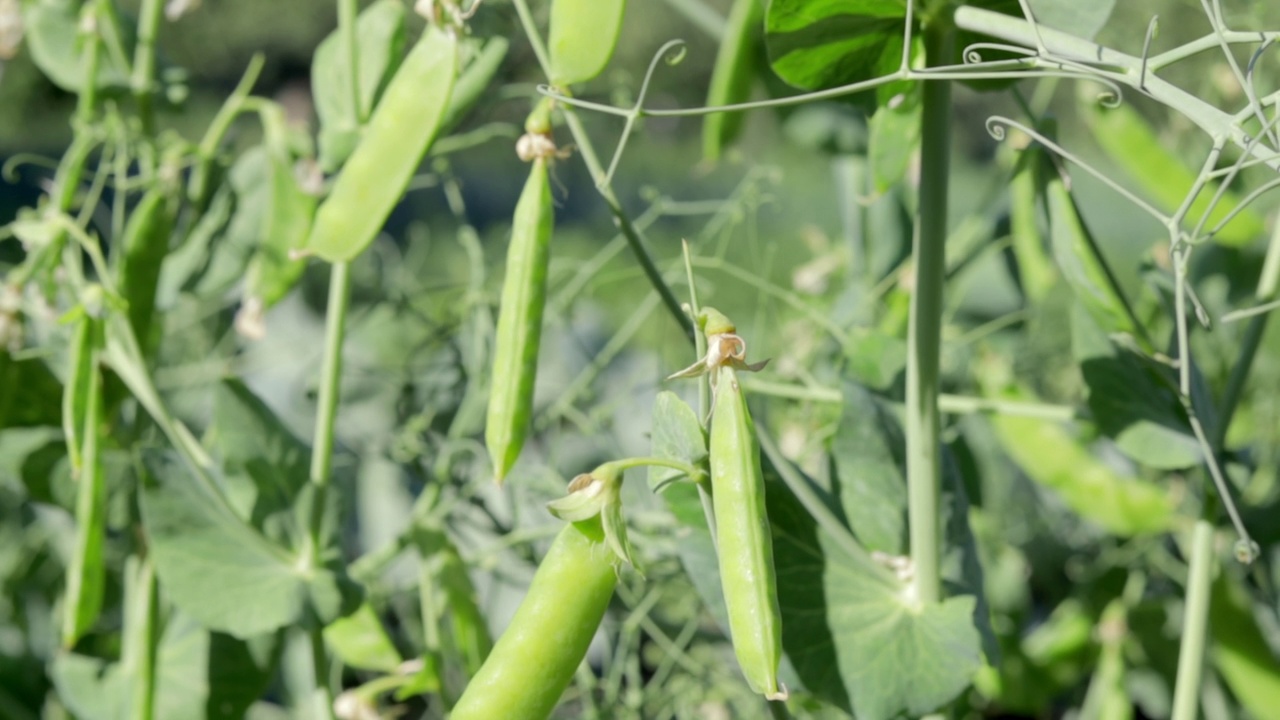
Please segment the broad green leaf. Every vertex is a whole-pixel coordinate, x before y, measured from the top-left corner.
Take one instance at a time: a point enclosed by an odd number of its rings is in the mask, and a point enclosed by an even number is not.
[[[669,391],[661,391],[655,399],[653,414],[653,427],[651,441],[652,454],[656,457],[678,460],[697,466],[705,462],[707,457],[707,439],[695,411],[677,395]],[[648,470],[648,480],[651,490],[683,476],[678,470],[651,465]]]
[[[874,188],[877,193],[883,193],[903,178],[919,145],[921,136],[921,92],[917,86],[907,88],[888,102],[877,107],[869,123],[868,153],[874,180]]]
[[[1211,596],[1211,614],[1212,634],[1209,654],[1215,667],[1240,703],[1253,717],[1262,718],[1274,712],[1280,693],[1280,660],[1269,646],[1257,621],[1247,591],[1225,570],[1213,584]]]
[[[1083,39],[1093,39],[1106,24],[1116,4],[1116,0],[1029,0],[1029,4],[1037,22],[1047,27],[1065,32]]]
[[[247,268],[245,294],[246,298],[260,303],[260,309],[269,308],[285,296],[300,278],[306,264],[304,260],[289,257],[291,252],[303,248],[318,204],[317,198],[303,189],[295,173],[293,157],[280,138],[268,151],[269,156],[265,189],[267,193],[266,209],[253,255]],[[275,115],[280,126],[284,122],[282,110],[276,108]],[[276,134],[283,134],[283,127],[279,127]]]
[[[907,545],[906,505],[907,490],[903,472],[903,438],[897,424],[867,391],[855,384],[845,383],[841,418],[832,442],[831,451],[838,480],[833,486],[847,522],[860,542],[868,549],[894,555],[904,555]]]
[[[154,483],[142,491],[143,518],[160,583],[167,598],[206,627],[246,639],[297,622],[301,617],[307,592],[308,573],[295,556],[272,544],[235,515],[225,502],[206,495],[192,479],[187,471],[171,453],[153,452],[143,458]]]
[[[898,70],[902,61],[906,3],[895,0],[773,0],[769,5],[766,20],[766,45],[773,69],[786,82],[801,89],[816,90],[868,80]],[[879,90],[883,100],[901,91],[901,84]]]
[[[1096,103],[1088,103],[1084,117],[1091,133],[1111,160],[1131,178],[1158,208],[1167,213],[1176,212],[1195,183],[1195,175],[1178,156],[1166,148],[1146,121],[1128,105],[1105,109]],[[1252,208],[1245,208],[1221,229],[1213,238],[1224,245],[1236,247],[1246,246],[1260,239],[1265,233],[1264,219]],[[1241,197],[1229,190],[1224,192],[1219,203],[1210,211],[1204,227],[1207,232],[1240,205]],[[1216,183],[1208,182],[1194,200],[1187,214],[1187,225],[1193,225],[1203,217],[1218,188]]]
[[[920,605],[910,599],[905,586],[861,554],[854,555],[812,517],[776,479],[767,485],[769,516],[773,530],[780,605],[783,613],[783,648],[806,690],[866,720],[888,720],[904,714],[918,717],[951,701],[969,685],[980,664],[980,638],[973,621],[976,600],[971,596],[951,597],[938,604]]]
[[[215,445],[221,452],[228,469],[245,471],[253,481],[258,493],[254,515],[258,518],[292,507],[294,499],[308,481],[310,450],[284,426],[270,409],[239,380],[229,378],[220,383],[215,393],[213,422]]]
[[[236,719],[243,717],[246,708],[266,690],[278,660],[280,644],[276,635],[261,636],[246,642],[222,634],[205,631],[188,615],[176,612],[167,623],[157,652],[154,716],[168,720]],[[130,696],[133,677],[124,665],[82,655],[64,652],[54,658],[51,673],[60,700],[81,720],[114,720],[133,716],[133,701]]]
[[[1162,532],[1170,527],[1173,519],[1173,507],[1170,497],[1156,485],[1134,478],[1123,477],[1098,459],[1057,421],[996,413],[990,421],[1004,450],[1029,478],[1056,494],[1073,511],[1105,528],[1109,532],[1124,536]],[[1016,401],[1035,401],[1034,397],[1024,389],[1011,385],[1002,389],[986,388],[987,397]]]
[[[599,75],[608,64],[618,40],[626,7],[626,0],[552,0],[548,45],[550,56],[551,82],[556,85],[565,86],[587,81]]]
[[[1119,449],[1137,462],[1158,469],[1179,469],[1198,464],[1203,456],[1178,395],[1174,370],[1111,341],[1088,315],[1077,306],[1073,310],[1071,319],[1073,354],[1079,364],[1088,392],[1088,406],[1099,430],[1115,441]]]
[[[67,92],[78,92],[84,82],[87,47],[86,37],[81,31],[81,3],[74,0],[33,0],[23,3],[23,18],[26,39],[36,66],[56,85]],[[105,47],[100,50],[97,83],[98,90],[122,90],[128,87],[127,67],[120,61],[125,60]],[[96,20],[100,28],[107,26],[109,21],[104,17]]]
[[[335,30],[321,42],[314,53],[311,71],[312,87],[315,93],[316,112],[320,123],[319,138],[320,164],[327,171],[337,170],[358,143],[360,135],[360,117],[368,117],[378,98],[403,57],[405,42],[405,12],[403,3],[398,0],[377,0],[360,13],[356,26],[356,44],[360,108],[356,110],[340,30]]]
[[[387,634],[378,615],[369,603],[362,603],[355,612],[328,625],[323,632],[326,643],[345,664],[358,669],[380,671],[386,673],[394,673],[401,663],[402,658]]]

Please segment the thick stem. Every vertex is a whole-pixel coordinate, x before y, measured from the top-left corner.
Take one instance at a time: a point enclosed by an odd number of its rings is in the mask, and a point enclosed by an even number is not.
[[[1189,573],[1186,591],[1186,607],[1178,662],[1172,720],[1195,720],[1197,716],[1199,692],[1201,683],[1208,625],[1209,599],[1213,562],[1213,523],[1201,517],[1194,525],[1189,554]]]
[[[163,0],[143,0],[139,12],[137,45],[135,51],[130,85],[137,107],[143,135],[149,138],[155,138],[155,125],[153,104],[156,57],[156,37],[164,9]]]
[[[945,271],[951,110],[950,83],[940,82],[923,85],[922,140],[919,199],[913,253],[915,268],[914,291],[911,298],[906,393],[907,474],[909,502],[910,546],[917,599],[922,603],[937,603],[941,598],[940,561],[940,428],[938,402],[940,357]],[[931,65],[947,64],[954,52],[954,34],[948,27],[930,27],[925,32],[926,55]]]
[[[339,262],[332,264],[326,322],[326,331],[309,479],[314,489],[309,532],[309,563],[317,563],[323,547],[323,528],[327,493],[330,483],[335,420],[339,396],[342,361],[341,356],[350,291],[349,263]],[[322,629],[318,626],[310,633],[319,694],[325,701],[324,718],[332,718],[332,703],[331,690],[327,681],[327,664]]]

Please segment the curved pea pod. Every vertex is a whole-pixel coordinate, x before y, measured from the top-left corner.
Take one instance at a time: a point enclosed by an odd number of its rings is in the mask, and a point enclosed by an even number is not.
[[[762,0],[734,0],[717,55],[706,105],[713,106],[735,104],[749,101],[752,78],[756,69],[756,59],[762,34],[765,7]],[[710,162],[717,161],[724,147],[733,141],[740,132],[744,116],[741,111],[709,114],[704,119],[702,136],[704,159]]]
[[[550,64],[553,84],[563,86],[587,81],[599,75],[608,64],[618,40],[626,7],[626,0],[552,0],[549,37]]]
[[[488,39],[457,79],[449,105],[441,124],[444,133],[451,132],[470,112],[484,94],[490,90],[490,85],[500,69],[509,47],[509,41],[501,36],[495,36]]]
[[[545,298],[550,239],[553,227],[554,213],[545,159],[536,159],[533,164],[530,174],[516,207],[498,318],[485,437],[496,479],[501,482],[517,459],[527,435],[530,423]]]
[[[599,514],[586,520],[568,524],[557,537],[537,571],[528,592],[513,619],[453,709],[451,720],[544,720],[549,716],[586,654],[589,645],[607,609],[616,584],[615,555],[607,544]]]
[[[151,329],[156,303],[156,293],[163,261],[169,250],[169,240],[173,229],[174,215],[167,190],[157,187],[148,191],[130,216],[125,226],[118,269],[118,288],[128,304],[127,315],[139,343],[145,350],[150,344]]]
[[[718,369],[713,417],[710,435],[710,466],[717,531],[717,545],[723,590],[729,615],[731,635],[736,656],[750,687],[772,700],[786,699],[787,691],[778,683],[778,668],[781,657],[781,620],[777,595],[772,543],[765,502],[765,492],[759,450],[752,421],[734,367],[723,366]]]
[[[310,252],[330,262],[343,262],[354,258],[370,244],[401,197],[435,137],[451,97],[458,63],[457,39],[452,32],[431,26],[414,46],[393,77],[371,117],[362,138],[336,179],[329,197],[320,206],[306,246]]]

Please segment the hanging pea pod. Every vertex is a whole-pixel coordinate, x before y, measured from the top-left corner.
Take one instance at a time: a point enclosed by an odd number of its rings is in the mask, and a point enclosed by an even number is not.
[[[781,622],[777,593],[770,526],[766,510],[764,482],[754,427],[734,367],[725,364],[717,369],[714,411],[710,435],[710,465],[722,585],[729,614],[731,636],[738,661],[750,687],[771,700],[785,699],[788,691],[778,683],[778,668],[781,657]]]
[[[625,548],[626,536],[610,538],[609,507],[616,508],[620,470],[609,464],[574,479],[567,497],[552,504],[554,513],[570,522],[560,533],[541,562],[527,594],[511,622],[453,709],[451,720],[544,720],[549,716],[582,661],[606,611],[617,582],[618,542]]]
[[[490,84],[500,69],[509,47],[509,43],[505,37],[495,36],[488,39],[476,55],[461,73],[454,87],[451,100],[441,124],[442,134],[452,131],[468,114],[484,94],[490,90]]]
[[[600,74],[609,62],[618,40],[626,7],[626,0],[553,0],[551,7],[549,46],[552,84],[565,86],[588,81]]]
[[[457,38],[453,31],[431,26],[414,46],[395,74],[372,115],[361,140],[340,172],[329,196],[319,208],[306,247],[314,254],[330,262],[343,262],[354,258],[370,244],[401,197],[435,137],[451,97],[458,63]]]
[[[763,34],[764,4],[761,0],[735,0],[729,14],[715,63],[706,105],[715,106],[743,103],[749,100],[752,80],[755,73]],[[703,158],[710,163],[718,160],[724,147],[734,141],[741,129],[744,117],[743,111],[708,114],[703,121]]]
[[[105,579],[103,548],[106,534],[106,495],[104,474],[100,454],[100,435],[103,413],[103,397],[102,374],[98,367],[98,357],[103,338],[101,321],[91,316],[81,319],[82,326],[77,334],[76,345],[82,357],[77,360],[77,368],[87,368],[83,398],[83,416],[79,419],[80,469],[76,505],[76,537],[71,561],[67,569],[66,593],[63,602],[62,645],[70,649],[95,623],[101,611]]]
[[[118,270],[117,284],[120,292],[128,304],[128,318],[144,354],[152,344],[151,334],[156,302],[156,293],[163,261],[168,252],[176,211],[172,189],[157,185],[148,191],[130,216],[125,228]]]
[[[554,220],[554,212],[545,157],[537,157],[516,207],[497,324],[492,377],[485,436],[497,481],[502,481],[519,456],[530,425],[543,313],[545,302],[549,246]]]

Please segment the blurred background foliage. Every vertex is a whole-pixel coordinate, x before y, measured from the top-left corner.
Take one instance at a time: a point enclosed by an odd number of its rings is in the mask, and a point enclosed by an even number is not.
[[[506,625],[556,524],[542,509],[573,475],[609,458],[648,454],[651,404],[666,375],[690,362],[688,347],[620,240],[580,161],[555,165],[557,211],[548,311],[536,397],[538,430],[505,488],[492,487],[478,436],[482,416],[469,393],[476,357],[486,357],[511,214],[525,171],[511,148],[542,78],[509,4],[487,0],[472,24],[474,34],[512,39],[498,83],[456,133],[476,141],[448,154],[438,148],[378,242],[356,262],[336,458],[348,559],[386,550],[412,528],[414,499],[433,482],[450,486],[449,526],[495,636]],[[865,108],[855,101],[751,112],[743,138],[717,167],[700,163],[699,119],[650,117],[638,123],[614,182],[625,208],[646,227],[652,251],[674,285],[683,284],[680,239],[693,242],[701,298],[735,316],[755,358],[774,358],[752,399],[784,453],[822,485],[839,473],[841,433],[857,425],[839,409],[845,382],[861,382],[890,410],[901,399],[913,177],[879,194],[858,181],[868,152]],[[1126,456],[1091,422],[1053,424],[1027,463],[991,417],[964,411],[945,420],[950,456],[967,493],[999,657],[961,702],[963,711],[994,717],[1104,717],[1086,710],[1103,657],[1119,647],[1132,717],[1168,717],[1184,571],[1177,534],[1116,531],[1072,479],[1089,462],[1128,481],[1156,483],[1184,517],[1194,516],[1202,491],[1198,474],[1155,470]],[[1084,411],[1085,384],[1072,353],[1066,298],[1060,288],[1028,304],[1009,250],[1008,186],[1015,153],[987,135],[985,118],[1021,112],[1009,91],[982,93],[956,86],[951,237],[943,390],[971,397],[1016,384],[1028,398]],[[682,528],[638,480],[627,486],[628,512],[645,577],[624,571],[610,619],[559,716],[751,718],[766,712],[738,677],[729,647],[680,562]],[[0,435],[0,717],[55,717],[75,705],[73,673],[55,674],[53,616],[63,577],[74,496],[58,429],[56,377],[28,372],[21,387],[5,382],[3,406],[22,407],[27,435]],[[1249,573],[1227,566],[1215,590],[1215,658],[1244,656],[1263,669],[1251,674],[1220,663],[1203,688],[1206,718],[1280,718],[1274,654],[1280,645],[1275,588],[1280,582],[1280,333],[1267,333],[1228,438],[1230,476],[1264,557]],[[233,333],[235,260],[223,280],[170,293],[156,381],[179,415],[196,428],[210,427],[215,387],[224,376],[241,377],[297,437],[308,437],[321,347],[326,267],[310,263],[298,292],[268,314],[266,338],[248,343]],[[256,52],[267,62],[254,92],[281,101],[298,131],[314,131],[310,56],[336,23],[329,0],[205,0],[197,10],[164,28],[160,43],[168,99],[160,124],[195,143]],[[650,107],[702,105],[717,45],[709,27],[729,9],[726,0],[631,1],[621,43],[610,68],[580,95],[618,105],[630,103],[654,50],[671,37],[688,42],[682,63],[656,72]],[[1072,192],[1090,229],[1160,339],[1172,326],[1153,269],[1168,271],[1165,230],[1086,174],[1072,171]],[[0,66],[0,160],[31,153],[54,159],[67,146],[75,97],[53,86],[21,51]],[[1265,249],[1262,232],[1254,243],[1200,248],[1191,281],[1213,318],[1250,303]],[[1057,119],[1061,142],[1129,187],[1142,186],[1098,141],[1094,86],[1064,82],[1040,99],[1032,82],[1017,87]],[[1199,1],[1119,2],[1097,41],[1137,54],[1150,16],[1161,17],[1154,52],[1200,36],[1208,30]],[[424,642],[418,566],[401,555],[363,576],[398,653],[413,658]],[[289,635],[272,674],[244,702],[254,718],[284,717],[306,689],[306,644]],[[1132,95],[1125,98],[1187,169],[1198,167],[1210,141],[1186,121]],[[1219,56],[1209,53],[1164,77],[1219,107],[1238,105],[1242,93]],[[1194,335],[1195,356],[1210,388],[1222,388],[1238,351],[1242,322]],[[30,161],[0,185],[0,224],[34,201],[52,175],[46,163]],[[108,587],[109,611],[79,651],[102,658],[119,654],[120,587]],[[1227,5],[1230,25],[1280,28],[1280,4],[1235,2]],[[590,112],[582,114],[598,148],[611,151],[623,122]],[[258,124],[243,119],[232,129],[233,152],[260,142]],[[792,710],[806,717],[840,717],[840,712],[802,695]],[[759,97],[794,92],[766,70],[755,84]],[[1280,78],[1280,54],[1262,57],[1259,76]],[[1258,186],[1266,171],[1252,168],[1236,180],[1239,190]],[[113,504],[113,532],[125,532],[126,497]],[[1264,197],[1255,213],[1274,226],[1276,200]],[[352,687],[378,674],[348,667],[343,682]],[[16,261],[16,243],[0,244],[0,265]],[[1109,607],[1120,597],[1127,606],[1118,630]],[[1082,448],[1082,454],[1050,455],[1055,445]],[[124,449],[108,472],[128,473]],[[467,225],[478,231],[479,246],[464,240]]]

